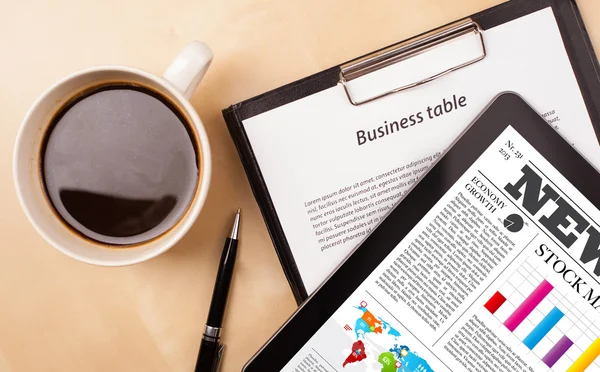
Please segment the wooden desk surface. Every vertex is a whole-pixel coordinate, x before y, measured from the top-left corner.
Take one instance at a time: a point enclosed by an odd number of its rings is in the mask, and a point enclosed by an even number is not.
[[[415,34],[497,4],[501,0],[393,0],[367,4],[361,1],[187,0],[120,0],[86,1],[66,0],[44,1],[4,1],[0,18],[0,109],[0,206],[0,237],[0,371],[192,371],[206,315],[219,257],[232,214],[238,206],[243,208],[242,242],[223,335],[227,347],[222,371],[239,371],[245,362],[291,314],[296,306],[220,112],[226,106]],[[209,43],[216,58],[192,101],[206,125],[213,153],[214,176],[204,211],[190,233],[169,252],[147,263],[121,268],[101,268],[79,263],[52,249],[31,227],[18,203],[12,180],[12,149],[19,124],[31,103],[54,81],[75,70],[99,64],[126,64],[160,74],[180,48],[195,38]],[[600,1],[578,0],[595,46],[600,51]]]

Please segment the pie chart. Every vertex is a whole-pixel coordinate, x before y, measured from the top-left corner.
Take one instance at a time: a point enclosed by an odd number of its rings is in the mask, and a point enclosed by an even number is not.
[[[503,222],[504,226],[508,231],[513,232],[513,233],[518,232],[523,228],[524,224],[523,218],[519,215],[517,214],[511,214],[505,218]]]

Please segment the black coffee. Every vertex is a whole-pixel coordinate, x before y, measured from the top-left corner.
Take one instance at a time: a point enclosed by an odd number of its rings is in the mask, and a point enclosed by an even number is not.
[[[66,223],[83,235],[94,240],[113,245],[124,245],[137,243],[151,239],[165,232],[182,217],[194,196],[199,174],[196,146],[189,125],[178,110],[166,100],[149,89],[132,85],[122,84],[100,86],[73,100],[53,120],[42,150],[42,172],[45,189],[54,208]]]

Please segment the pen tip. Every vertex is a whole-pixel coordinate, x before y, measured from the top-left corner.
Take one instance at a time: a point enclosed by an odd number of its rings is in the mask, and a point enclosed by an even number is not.
[[[235,216],[233,227],[230,236],[231,239],[238,239],[238,235],[239,227],[241,216],[240,214],[241,210],[239,207]]]

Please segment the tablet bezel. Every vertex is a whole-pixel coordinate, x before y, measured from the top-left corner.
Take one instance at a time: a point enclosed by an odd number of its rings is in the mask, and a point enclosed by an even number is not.
[[[589,163],[552,127],[517,94],[508,92],[498,95],[452,145],[380,224],[303,304],[292,316],[243,368],[243,372],[260,372],[282,369],[369,275],[441,198],[506,128],[510,125],[523,137],[597,208],[600,208],[600,173]]]

